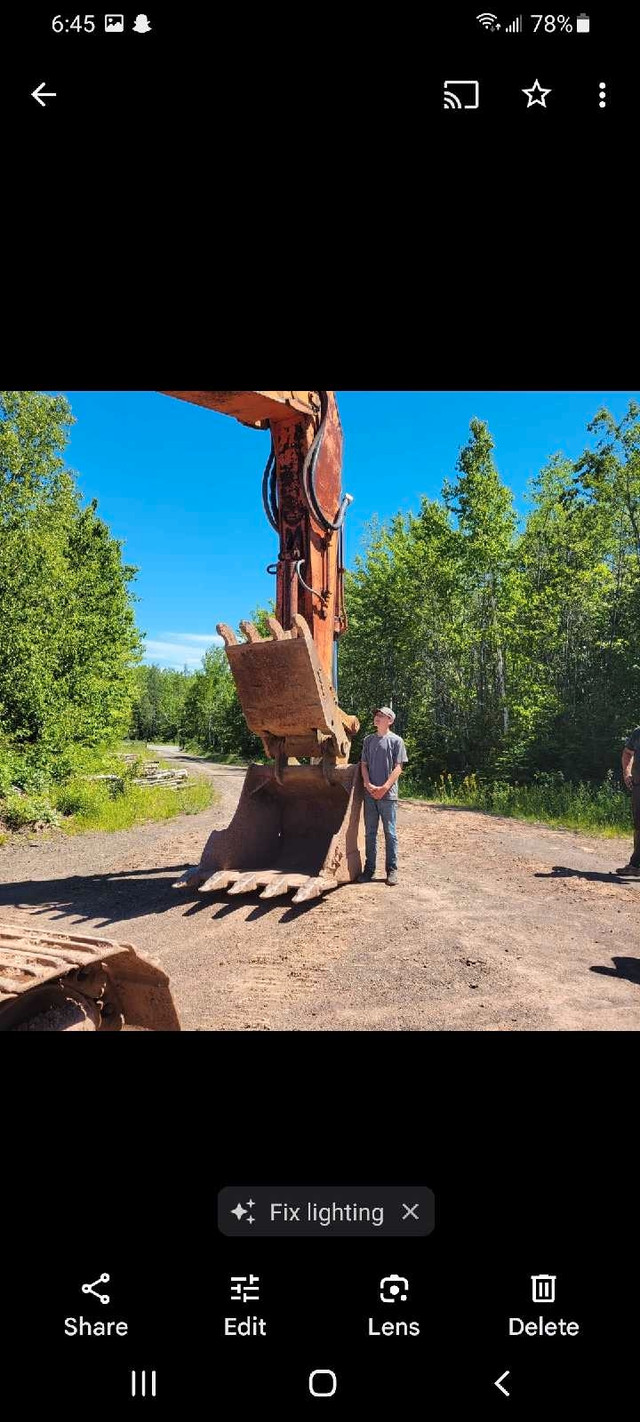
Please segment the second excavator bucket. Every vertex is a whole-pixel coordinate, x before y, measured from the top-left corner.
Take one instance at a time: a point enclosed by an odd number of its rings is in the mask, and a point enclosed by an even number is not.
[[[260,898],[277,897],[295,888],[293,903],[300,903],[357,877],[363,862],[362,800],[364,787],[358,762],[351,766],[292,765],[283,767],[278,777],[274,767],[250,765],[236,811],[228,828],[211,833],[198,866],[184,875],[178,886],[206,891],[226,890],[233,895],[261,890]]]
[[[263,638],[251,622],[240,623],[247,641],[238,643],[234,633],[226,624],[218,624],[218,631],[224,638],[227,655],[245,718],[250,729],[261,736],[267,755],[317,758],[326,753],[339,762],[347,763],[351,738],[360,727],[357,718],[347,715],[339,708],[333,687],[321,664],[308,624],[300,614],[294,614],[292,629],[286,632],[273,616],[268,619],[272,636]]]

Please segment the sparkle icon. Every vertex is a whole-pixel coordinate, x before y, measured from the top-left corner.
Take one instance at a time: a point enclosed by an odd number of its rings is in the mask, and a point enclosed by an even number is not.
[[[537,78],[534,84],[529,88],[521,91],[528,96],[527,109],[533,105],[538,104],[546,108],[546,96],[551,93],[551,89],[543,89]]]
[[[256,1203],[251,1198],[246,1202],[247,1208],[243,1207],[240,1201],[235,1208],[229,1211],[235,1216],[240,1223],[244,1216],[248,1216],[246,1223],[251,1224],[255,1222],[254,1217],[247,1212]]]

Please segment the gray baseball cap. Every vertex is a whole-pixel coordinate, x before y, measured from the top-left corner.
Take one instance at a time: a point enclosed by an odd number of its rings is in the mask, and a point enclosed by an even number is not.
[[[389,718],[392,723],[395,719],[395,714],[391,708],[387,706],[382,706],[374,709],[374,717],[378,712]]]

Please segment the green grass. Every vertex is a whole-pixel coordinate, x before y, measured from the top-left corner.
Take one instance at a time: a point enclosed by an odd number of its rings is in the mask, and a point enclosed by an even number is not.
[[[107,832],[130,828],[141,823],[170,819],[182,814],[195,814],[209,807],[218,796],[208,778],[189,779],[180,789],[170,789],[162,785],[137,786],[131,782],[139,775],[144,762],[155,758],[144,743],[126,741],[120,747],[73,751],[64,775],[59,764],[56,774],[41,775],[34,781],[30,774],[22,774],[18,760],[10,767],[9,784],[0,787],[0,844],[11,842],[11,837],[26,831],[31,833],[54,828],[71,835],[91,830]],[[93,780],[86,777],[103,774],[116,775],[116,781]],[[135,760],[126,762],[123,755],[135,755]],[[161,760],[160,765],[166,768],[171,763]]]
[[[464,806],[497,815],[545,823],[551,826],[599,834],[606,837],[628,837],[631,832],[631,812],[630,795],[611,776],[601,783],[572,783],[565,781],[560,773],[539,776],[533,783],[522,784],[503,782],[481,783],[474,774],[456,780],[450,775],[441,775],[438,780],[421,786],[412,782],[409,776],[402,778],[401,797],[420,798],[430,802]]]
[[[198,779],[177,790],[169,789],[163,786],[138,786],[125,782],[116,783],[73,781],[54,792],[55,806],[61,813],[60,827],[68,834],[76,834],[91,830],[112,831],[127,829],[144,822],[166,820],[181,814],[196,814],[209,807],[215,798],[215,792],[209,780]]]

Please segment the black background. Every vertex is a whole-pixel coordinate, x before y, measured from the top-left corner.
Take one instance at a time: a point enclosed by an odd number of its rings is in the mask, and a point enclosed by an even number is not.
[[[503,1406],[516,1416],[566,1415],[579,1404],[620,1416],[633,1381],[638,1256],[633,1127],[621,1083],[631,1084],[624,1036],[602,1044],[609,1066],[587,1070],[586,1044],[544,1033],[532,1044],[455,1034],[446,1045],[432,1034],[368,1035],[365,1041],[273,1036],[259,1044],[228,1033],[226,1041],[179,1038],[172,1062],[159,1063],[167,1045],[149,1037],[129,1048],[125,1075],[99,1067],[81,1089],[65,1075],[48,1094],[48,1122],[42,1116],[42,1083],[30,1106],[23,1097],[4,1183],[3,1333],[7,1400],[28,1413],[63,1403],[67,1416],[105,1415],[146,1407],[158,1415],[312,1416],[319,1405],[344,1416],[499,1415]],[[217,1189],[240,1181],[330,1184],[426,1182],[436,1193],[436,1228],[424,1239],[228,1239],[216,1231]],[[579,1337],[507,1338],[508,1317],[539,1317],[579,1321]],[[64,1338],[64,1317],[125,1318],[131,1328],[127,1339]],[[420,1338],[370,1338],[368,1317],[419,1319]],[[267,1319],[267,1338],[223,1338],[223,1317],[249,1314]],[[378,1280],[387,1273],[405,1274],[411,1282],[408,1303],[385,1309],[378,1301]],[[230,1302],[230,1274],[260,1275],[261,1301],[244,1305]],[[307,1375],[316,1367],[335,1370],[340,1386],[330,1401],[310,1398]],[[557,1274],[556,1305],[535,1305],[530,1298],[532,1273]],[[157,1369],[156,1399],[130,1397],[130,1369]],[[80,1294],[80,1284],[109,1271],[112,1303],[107,1309]],[[493,1384],[508,1368],[508,1400]]]
[[[3,75],[2,99],[19,131],[32,138],[75,130],[78,138],[145,132],[150,146],[168,143],[167,160],[197,151],[212,168],[218,163],[241,169],[246,182],[320,179],[319,159],[333,140],[363,158],[371,148],[383,162],[390,142],[398,159],[397,134],[403,131],[408,147],[433,134],[441,145],[463,143],[493,129],[506,147],[514,125],[521,140],[544,143],[550,133],[571,139],[564,158],[569,166],[581,158],[580,141],[589,129],[591,143],[623,131],[635,116],[635,56],[640,24],[638,13],[600,4],[590,7],[591,31],[586,35],[575,32],[576,10],[552,6],[572,19],[573,32],[535,33],[527,12],[490,7],[504,25],[522,12],[523,33],[488,32],[476,21],[481,5],[443,6],[415,13],[363,8],[343,14],[301,9],[295,12],[148,5],[152,31],[142,36],[130,30],[138,7],[125,8],[126,32],[118,35],[104,33],[104,9],[95,15],[95,32],[51,32],[53,14],[71,19],[75,11],[53,4],[14,8],[5,19],[3,38],[8,62]],[[482,89],[479,111],[443,111],[443,80],[477,78]],[[552,91],[545,108],[528,105],[522,89],[537,79]],[[30,95],[41,82],[56,94],[43,109]],[[598,109],[599,81],[607,82],[607,109]]]
[[[637,1053],[626,1034],[351,1034],[292,1034],[99,1037],[80,1059],[70,1045],[7,1036],[0,1166],[3,1401],[7,1415],[113,1416],[143,1407],[164,1416],[301,1417],[318,1412],[372,1418],[570,1415],[578,1406],[620,1417],[635,1397],[638,1250]],[[3,20],[7,228],[20,246],[35,238],[36,259],[22,280],[19,337],[31,366],[16,378],[27,388],[197,385],[195,377],[148,380],[150,348],[210,371],[206,358],[229,371],[229,336],[220,331],[220,305],[229,285],[234,303],[231,331],[254,363],[258,347],[313,337],[310,369],[325,338],[332,364],[359,350],[344,385],[473,388],[616,388],[601,362],[624,351],[631,332],[632,265],[622,248],[633,236],[637,15],[590,5],[591,36],[491,35],[474,28],[470,6],[423,14],[235,11],[203,14],[149,5],[153,36],[51,35],[43,23],[56,6],[13,8]],[[422,1181],[436,1192],[436,1230],[423,1241],[228,1240],[216,1232],[216,1191],[234,1180],[369,1183]],[[346,277],[349,234],[336,177],[347,177],[365,229],[354,239],[354,266],[373,334],[345,336],[347,302],[326,285],[323,262],[332,243]],[[368,1339],[365,1320],[381,1316],[376,1283],[387,1272],[407,1273],[412,1289],[403,1315],[421,1321],[420,1339]],[[230,1273],[261,1277],[268,1339],[223,1339]],[[105,1269],[112,1275],[109,1315],[130,1321],[127,1339],[64,1338],[66,1315],[105,1316],[78,1291]],[[213,254],[239,217],[227,194],[235,181],[251,211],[240,224],[252,257],[239,281],[226,282]],[[507,1318],[540,1314],[579,1320],[580,1338],[506,1338]],[[481,80],[480,111],[442,111],[442,80],[459,76]],[[531,1303],[529,1278],[534,1271],[558,1274],[558,1303],[546,1310]],[[306,1377],[317,1366],[336,1370],[340,1389],[332,1400],[311,1400]],[[501,378],[486,359],[500,301],[507,304],[512,334],[500,342]],[[158,1398],[130,1400],[130,1368],[157,1370]],[[555,90],[553,108],[528,110],[520,88],[536,79]],[[384,217],[404,252],[415,241],[420,266],[395,262],[380,237]],[[434,169],[451,153],[455,206],[434,195]],[[403,354],[408,376],[380,379],[389,351]],[[179,261],[166,233],[173,222],[192,258]],[[567,322],[559,298],[580,305],[586,329]],[[62,376],[60,346],[73,349],[78,376]],[[42,110],[30,93],[42,81],[58,95]],[[275,281],[265,250],[274,239],[284,275]],[[129,309],[117,309],[127,273],[136,293]],[[237,313],[243,296],[253,310],[250,338]],[[607,110],[597,109],[598,80],[611,81]],[[386,342],[379,331],[384,314],[401,333]],[[366,348],[374,367],[367,382],[358,359]],[[306,245],[316,236],[321,260],[311,265]],[[334,313],[330,330],[314,316],[319,307]],[[509,1368],[508,1399],[493,1384]],[[143,206],[143,227],[133,232],[130,213]],[[6,271],[5,297],[17,286],[13,266]],[[552,163],[561,185],[552,198],[548,182]],[[447,255],[429,255],[434,233]],[[618,383],[626,389],[629,366],[625,355]]]

